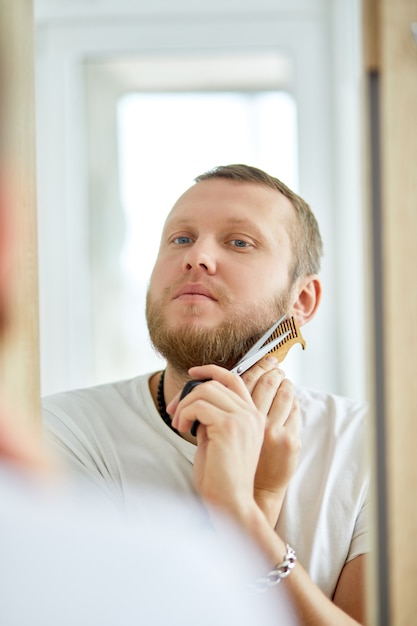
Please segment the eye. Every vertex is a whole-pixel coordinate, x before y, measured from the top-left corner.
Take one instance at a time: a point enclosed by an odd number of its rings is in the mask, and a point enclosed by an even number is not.
[[[242,249],[250,246],[250,244],[248,242],[241,239],[233,239],[231,242],[234,247],[238,248],[242,248]]]
[[[192,240],[190,237],[183,235],[181,236],[179,236],[173,239],[173,243],[175,243],[179,245],[182,245],[187,244],[192,242]]]

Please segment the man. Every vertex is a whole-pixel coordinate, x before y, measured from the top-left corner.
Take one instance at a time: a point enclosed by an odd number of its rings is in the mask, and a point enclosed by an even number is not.
[[[137,488],[152,487],[192,496],[206,505],[213,524],[217,525],[216,510],[227,512],[259,544],[275,570],[270,579],[277,580],[284,576],[302,624],[352,624],[364,621],[364,564],[367,532],[366,511],[367,475],[363,453],[363,407],[346,399],[293,387],[272,357],[266,358],[239,377],[229,371],[252,342],[285,313],[295,317],[300,326],[312,319],[320,302],[321,286],[318,276],[322,247],[318,226],[308,205],[278,180],[257,169],[243,165],[222,166],[204,174],[178,199],[166,221],[147,296],[147,319],[152,343],[168,362],[165,370],[130,380],[52,396],[44,401],[45,424],[51,440],[67,459],[70,466],[112,494],[116,493],[128,508],[138,506]],[[205,382],[180,399],[181,389],[191,377]],[[189,432],[196,421],[199,425],[195,437]]]

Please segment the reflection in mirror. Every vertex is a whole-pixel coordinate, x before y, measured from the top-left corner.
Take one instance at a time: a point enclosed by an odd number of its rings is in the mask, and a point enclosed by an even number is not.
[[[318,219],[326,247],[322,274],[324,297],[317,318],[305,328],[306,352],[292,351],[284,369],[301,385],[359,398],[364,397],[364,339],[359,107],[358,2],[301,1],[287,6],[285,2],[239,3],[239,18],[231,20],[228,7],[221,1],[190,8],[178,2],[167,17],[163,3],[93,3],[67,6],[39,1],[37,37],[38,138],[42,372],[42,394],[133,376],[163,367],[150,350],[143,315],[144,296],[163,220],[176,198],[198,174],[220,163],[249,162],[282,178],[310,203]],[[340,505],[352,518],[357,532],[351,555],[362,554],[361,532],[364,508],[362,474],[355,485],[355,504]],[[352,436],[343,463],[342,480],[352,466],[361,468],[364,461]],[[123,480],[123,471],[114,477],[104,449],[99,454],[112,481]],[[151,382],[152,399],[165,395],[161,376],[158,384]],[[340,588],[357,579],[357,569],[349,567]],[[324,434],[324,447],[340,436],[337,427]],[[338,479],[330,499],[343,500]],[[284,515],[279,518],[279,532],[291,527]],[[331,512],[328,516],[337,536],[338,517]],[[311,493],[307,503],[302,519],[310,519]],[[348,605],[352,598],[340,591],[339,602]],[[360,423],[360,410],[353,409],[352,423]],[[334,400],[334,414],[338,414],[339,400]]]

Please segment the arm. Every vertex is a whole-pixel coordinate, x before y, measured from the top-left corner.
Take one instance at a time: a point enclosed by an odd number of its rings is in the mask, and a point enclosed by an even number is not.
[[[302,626],[352,626],[365,623],[366,614],[365,607],[365,555],[360,555],[345,565],[341,573],[334,597],[333,602],[327,598],[309,576],[298,561],[291,573],[283,582],[289,593]],[[286,551],[284,542],[276,534],[271,527],[266,525],[262,518],[262,511],[253,510],[252,516],[238,519],[248,533],[253,537],[272,563],[281,563]]]
[[[259,467],[267,467],[261,459],[268,417],[258,409],[250,392],[242,379],[216,366],[205,366],[191,371],[193,377],[212,378],[210,382],[199,386],[176,406],[173,421],[174,427],[184,432],[188,431],[196,418],[201,424],[197,433],[198,446],[195,462],[195,481],[202,498],[211,506],[228,512],[258,544],[272,566],[283,561],[286,549],[283,539],[277,535],[272,526],[273,515],[269,515],[257,502],[254,488]],[[363,597],[363,558],[359,557],[346,566],[341,574],[333,602],[327,598],[310,578],[299,562],[285,581],[285,586],[290,592],[302,624],[324,626],[352,625],[359,623],[345,611],[363,621],[364,617],[361,605]],[[288,474],[280,485],[288,484]],[[283,498],[273,513],[279,512]],[[362,575],[355,578],[354,568]],[[275,396],[276,390],[270,396]]]

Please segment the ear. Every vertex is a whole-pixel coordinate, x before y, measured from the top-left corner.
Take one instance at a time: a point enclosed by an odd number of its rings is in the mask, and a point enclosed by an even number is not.
[[[314,316],[318,308],[321,299],[322,287],[320,280],[316,275],[309,275],[298,278],[294,287],[294,296],[295,298],[292,307],[291,313],[296,319],[299,325],[302,326],[311,320]]]

